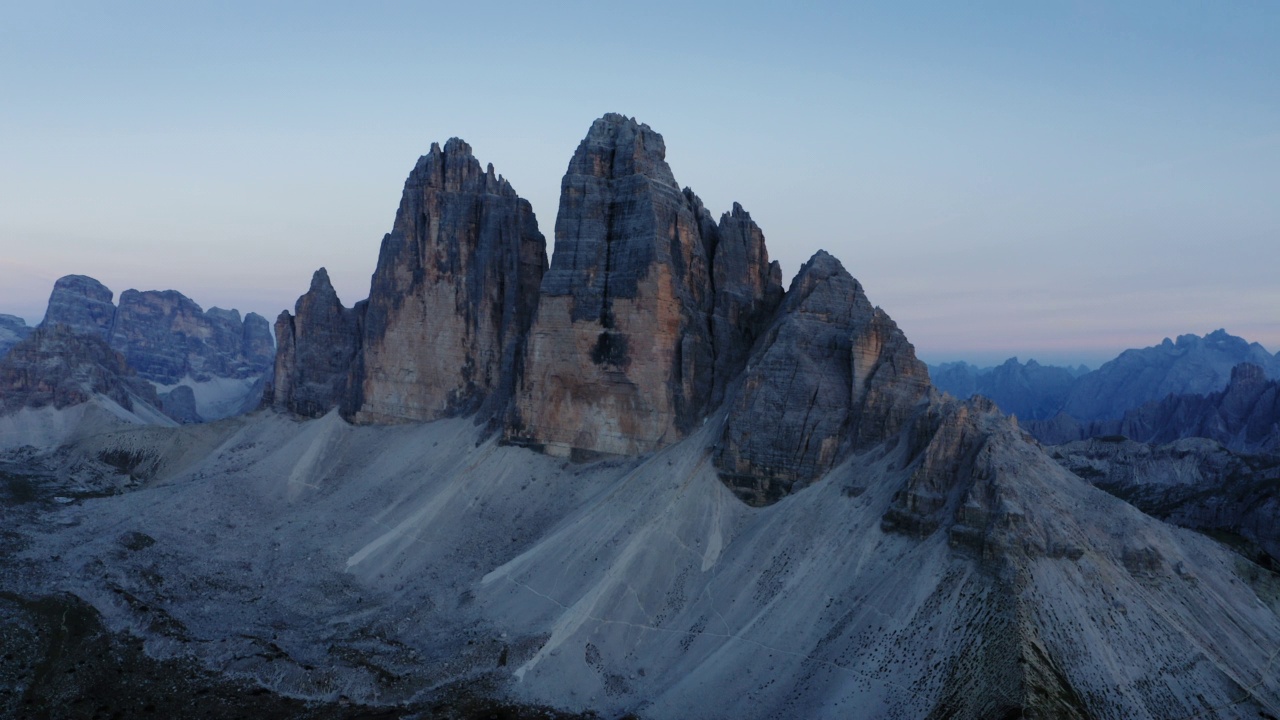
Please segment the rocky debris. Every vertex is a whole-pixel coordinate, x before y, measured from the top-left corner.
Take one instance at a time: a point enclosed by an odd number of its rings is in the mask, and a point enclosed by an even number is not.
[[[319,417],[335,407],[351,404],[351,383],[361,340],[361,321],[365,306],[362,302],[352,309],[344,308],[333,287],[325,268],[321,268],[314,273],[309,291],[297,300],[294,315],[282,310],[275,327],[277,347],[272,395],[268,400],[278,409],[309,417]]]
[[[1122,419],[1081,423],[1063,413],[1047,422],[1028,423],[1027,428],[1038,439],[1048,444],[1058,444],[1095,437],[1118,435],[1141,442],[1163,444],[1183,438],[1198,437],[1212,439],[1234,450],[1245,452],[1280,452],[1280,382],[1267,379],[1261,366],[1250,363],[1243,363],[1233,368],[1229,383],[1225,389],[1214,393],[1170,395],[1160,401],[1153,401],[1126,412]]]
[[[1047,450],[1067,470],[1153,516],[1183,527],[1214,535],[1265,568],[1280,572],[1280,493],[1280,456],[1236,453],[1214,441],[1201,438],[1189,438],[1162,445],[1153,445],[1113,436],[1068,443]]]
[[[97,395],[105,395],[127,410],[133,410],[135,399],[159,409],[160,405],[154,385],[139,378],[120,353],[112,349],[97,335],[84,334],[68,326],[43,324],[0,359],[0,399],[4,413],[10,413],[25,408],[52,406],[59,409],[85,402]]]
[[[97,336],[104,340],[109,340],[117,309],[113,303],[114,293],[94,278],[81,275],[68,275],[56,280],[42,324],[51,326],[62,325],[74,332]]]
[[[597,119],[576,151],[563,178],[553,263],[543,280],[514,409],[505,433],[508,441],[541,448],[554,455],[639,454],[673,443],[697,426],[738,373],[755,337],[766,323],[780,294],[780,270],[768,261],[762,233],[739,206],[716,224],[695,194],[678,186],[665,159],[663,138],[648,126],[614,113]]]
[[[741,498],[753,505],[769,504],[822,475],[852,451],[864,449],[894,438],[921,408],[930,388],[926,366],[915,358],[913,348],[888,316],[870,304],[860,284],[829,254],[819,250],[798,273],[752,357],[742,381],[731,401],[714,461],[724,480]]]
[[[1232,368],[1245,361],[1259,365],[1269,377],[1280,378],[1280,358],[1269,354],[1260,344],[1247,342],[1220,329],[1204,336],[1182,335],[1174,342],[1167,338],[1158,346],[1129,350],[1078,380],[1063,406],[1062,411],[1081,422],[1118,419],[1128,410],[1172,394],[1205,394],[1222,390],[1229,380]]]
[[[466,143],[454,137],[441,148],[437,143],[419,161],[407,179],[392,231],[383,240],[365,314],[352,416],[357,422],[380,423],[427,420],[481,411],[486,415],[500,415],[509,403],[546,263],[545,243],[529,203],[518,196],[508,181],[494,174],[493,166],[483,169]]]
[[[30,335],[34,328],[27,326],[25,320],[16,316],[4,314],[0,314],[0,357],[4,356],[13,346]]]

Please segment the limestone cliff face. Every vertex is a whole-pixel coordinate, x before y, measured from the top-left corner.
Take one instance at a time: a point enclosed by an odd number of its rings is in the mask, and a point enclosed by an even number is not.
[[[614,113],[596,121],[572,158],[562,183],[554,262],[543,281],[520,386],[506,436],[514,442],[538,446],[560,456],[576,452],[637,455],[683,438],[713,405],[741,364],[780,294],[779,270],[768,262],[761,232],[739,207],[717,226],[693,192],[679,188],[666,162],[663,138],[648,126]]]
[[[238,311],[211,308],[207,311],[181,293],[173,290],[149,291],[126,290],[122,293],[108,340],[143,377],[165,385],[177,383],[187,377],[199,382],[216,378],[248,378],[260,375],[270,366],[274,353],[266,320],[255,313],[250,313],[242,320]]]
[[[482,168],[465,142],[455,138],[420,159],[406,182],[392,232],[384,238],[370,289],[353,398],[353,419],[358,422],[381,423],[428,420],[472,412],[501,413],[508,403],[546,264],[545,242],[529,203],[518,196],[507,181]]]
[[[320,417],[335,407],[349,405],[354,364],[360,347],[363,303],[352,309],[344,308],[331,283],[325,267],[314,272],[309,291],[297,300],[294,315],[284,310],[277,320],[275,328],[278,348],[275,364],[275,378],[270,401],[275,408],[310,417]]]
[[[30,335],[34,329],[26,325],[25,320],[16,316],[4,314],[0,314],[0,357],[7,353],[9,349]]]
[[[98,394],[104,395],[130,411],[136,398],[157,408],[161,405],[153,385],[139,378],[120,353],[114,350],[98,335],[83,333],[68,325],[44,323],[0,360],[0,410],[7,413],[26,407],[37,408],[51,405],[59,409],[84,402]]]
[[[51,326],[62,325],[77,333],[95,335],[105,340],[109,338],[117,309],[113,303],[114,293],[96,279],[81,275],[68,275],[57,280],[51,293],[43,324]]]
[[[849,452],[894,438],[920,409],[930,390],[927,371],[892,320],[869,302],[859,283],[830,255],[820,250],[799,272],[751,360],[743,380],[732,399],[715,460],[725,482],[749,504],[769,504],[827,472]]]
[[[723,401],[727,386],[740,374],[757,339],[767,328],[783,296],[780,265],[769,261],[763,233],[747,212],[736,202],[731,212],[724,213],[715,229],[712,274],[714,297],[711,324],[715,361],[714,381],[711,396],[711,407],[719,406]]]
[[[62,325],[74,333],[99,337],[124,356],[140,377],[162,385],[172,385],[188,377],[197,382],[218,378],[246,379],[259,376],[270,367],[274,353],[270,329],[266,319],[251,312],[242,319],[238,311],[213,308],[206,311],[180,292],[127,290],[120,295],[118,308],[112,301],[113,292],[91,277],[70,274],[58,280],[51,294],[43,326]]]

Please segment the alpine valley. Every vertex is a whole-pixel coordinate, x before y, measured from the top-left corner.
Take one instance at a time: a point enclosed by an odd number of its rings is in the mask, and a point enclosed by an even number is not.
[[[84,275],[58,280],[41,326],[0,319],[0,476],[0,717],[614,718],[1280,718],[1280,457],[1276,358],[1217,334],[1167,343],[1166,355],[1211,357],[1212,378],[1186,364],[1157,376],[1147,355],[1119,357],[1105,374],[1011,362],[981,376],[973,367],[944,365],[952,393],[937,390],[910,342],[838,259],[818,249],[785,289],[761,229],[738,203],[717,217],[671,175],[662,136],[634,119],[611,113],[595,121],[567,164],[554,229],[552,261],[531,205],[459,138],[432,147],[412,168],[365,299],[344,306],[323,267],[275,327],[274,360],[266,319],[198,305],[175,291],[113,293]],[[991,390],[1035,386],[1031,395]]]

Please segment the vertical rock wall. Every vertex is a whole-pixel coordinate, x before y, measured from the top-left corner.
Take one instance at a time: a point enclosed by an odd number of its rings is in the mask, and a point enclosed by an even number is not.
[[[491,166],[484,171],[466,143],[455,138],[421,158],[407,180],[392,232],[384,238],[371,286],[363,336],[363,346],[353,420],[374,423],[427,420],[477,411],[499,412],[509,400],[519,357],[546,264],[545,243],[531,208]]]
[[[871,305],[859,283],[830,255],[820,250],[797,274],[733,397],[714,461],[727,484],[745,500],[756,505],[769,504],[827,472],[850,451],[882,442],[901,432],[929,391],[927,368],[915,358],[913,349],[889,317]]]
[[[716,322],[718,300],[723,321],[739,317],[749,322],[771,313],[780,293],[780,271],[767,261],[762,235],[741,209],[721,222],[732,241],[726,244],[722,289],[715,286],[720,230],[693,192],[679,188],[666,162],[663,138],[647,126],[611,113],[596,121],[574,155],[562,183],[554,262],[543,281],[521,381],[506,435],[509,441],[541,447],[557,456],[577,453],[638,454],[682,439],[707,412],[749,349],[753,329],[738,330]]]
[[[277,320],[275,329],[278,346],[271,402],[274,407],[308,417],[320,417],[334,407],[348,403],[353,367],[361,342],[361,305],[354,309],[344,308],[332,286],[325,267],[314,272],[309,291],[298,299],[293,316],[284,310]]]

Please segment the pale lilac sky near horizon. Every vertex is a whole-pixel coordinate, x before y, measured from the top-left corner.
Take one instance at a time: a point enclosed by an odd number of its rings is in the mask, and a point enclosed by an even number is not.
[[[592,119],[611,111],[635,116],[664,135],[673,172],[718,214],[740,201],[760,224],[787,278],[819,247],[836,255],[905,331],[923,358],[993,364],[1010,356],[1095,366],[1123,349],[1220,328],[1280,351],[1280,4],[1260,3],[1063,2],[815,4],[783,11],[766,3],[530,4],[227,4],[201,10],[171,3],[52,2],[9,7],[0,34],[0,311],[38,322],[54,279],[69,273],[91,274],[114,290],[176,288],[201,303],[274,316],[306,290],[312,271],[325,265],[346,305],[366,297],[382,234],[390,228],[404,178],[431,142],[461,136],[533,205],[550,250],[561,174]]]

